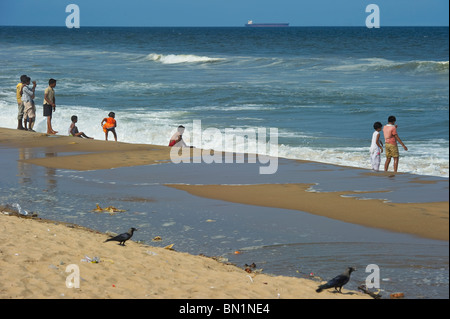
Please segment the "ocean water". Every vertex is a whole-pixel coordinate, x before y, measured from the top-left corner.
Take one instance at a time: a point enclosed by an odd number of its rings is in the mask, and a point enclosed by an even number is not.
[[[37,118],[36,131],[46,132],[46,124],[42,112],[43,93],[50,77],[58,80],[56,89],[57,109],[53,119],[53,127],[61,134],[67,134],[71,115],[78,115],[80,130],[97,139],[105,139],[99,122],[112,110],[116,113],[118,139],[124,142],[166,145],[179,124],[186,126],[185,141],[197,147],[243,152],[255,145],[251,139],[231,149],[225,137],[199,140],[193,135],[194,121],[201,121],[202,129],[214,128],[224,133],[227,128],[255,131],[259,128],[276,128],[278,132],[278,153],[280,157],[315,161],[370,169],[369,148],[375,120],[386,124],[389,114],[397,117],[399,135],[409,148],[408,153],[402,150],[399,171],[423,175],[449,177],[449,28],[388,28],[373,29],[361,28],[289,28],[275,29],[241,28],[84,28],[76,29],[41,27],[0,27],[0,126],[13,128],[17,126],[15,90],[20,75],[26,74],[39,83],[36,92]]]

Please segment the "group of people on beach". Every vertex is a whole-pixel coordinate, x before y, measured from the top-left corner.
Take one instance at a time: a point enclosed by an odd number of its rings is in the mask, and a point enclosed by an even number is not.
[[[407,151],[408,149],[398,135],[397,131],[396,118],[395,116],[388,116],[388,123],[383,127],[382,122],[375,122],[373,125],[375,131],[373,132],[371,145],[370,148],[370,153],[372,169],[375,171],[379,171],[381,160],[381,154],[383,151],[383,144],[380,139],[380,132],[383,131],[385,142],[385,148],[386,160],[384,166],[384,171],[388,171],[391,160],[393,157],[394,165],[393,163],[395,173],[398,169],[399,159],[399,153],[398,146],[397,142],[401,144],[403,148]]]
[[[35,92],[37,84],[35,80],[31,82],[31,78],[26,75],[22,75],[19,82],[16,87],[16,94],[18,106],[18,125],[17,129],[33,131],[36,115],[36,108],[34,100],[35,98]],[[54,134],[59,133],[53,129],[51,123],[52,113],[56,111],[55,96],[54,88],[56,85],[56,80],[52,78],[49,80],[48,85],[44,92],[43,109],[43,113],[44,117],[47,117],[47,134]],[[32,87],[29,86],[32,82]]]
[[[383,168],[387,172],[392,158],[394,162],[394,172],[397,172],[399,161],[399,152],[397,142],[407,151],[408,149],[397,134],[396,116],[389,116],[388,123],[384,127],[380,121],[373,124],[374,131],[370,148],[370,154],[372,169],[378,172],[381,162],[381,154],[383,151],[383,144],[380,138],[380,132],[383,131],[385,142],[385,148],[386,160]],[[26,75],[22,75],[19,82],[16,87],[18,108],[18,124],[17,129],[33,131],[36,115],[36,109],[34,101],[37,83]],[[44,90],[43,111],[43,116],[47,118],[47,134],[54,134],[59,133],[52,128],[52,115],[56,110],[56,102],[54,89],[57,81],[51,77],[48,82],[48,87]],[[110,112],[101,122],[101,125],[105,134],[105,140],[108,140],[109,131],[113,134],[115,141],[117,141],[117,135],[115,129],[117,125],[114,112]],[[182,138],[185,127],[180,125],[175,134],[170,138],[169,147],[187,147]],[[92,139],[83,132],[79,132],[77,127],[78,117],[74,114],[71,118],[71,124],[68,131],[70,136]],[[32,87],[29,86],[32,82]]]
[[[31,78],[26,75],[22,75],[19,82],[16,87],[16,95],[18,106],[18,124],[17,129],[22,130],[35,131],[33,130],[36,119],[35,93],[37,84],[35,80],[31,82]],[[48,83],[48,87],[44,90],[43,111],[43,116],[47,118],[47,134],[53,135],[59,132],[52,129],[52,115],[56,110],[56,101],[54,87],[55,89],[57,80],[51,78]],[[105,134],[105,140],[108,140],[109,131],[113,133],[116,142],[117,140],[117,135],[114,129],[117,125],[114,112],[110,112],[107,118],[102,119],[101,125]],[[92,139],[83,132],[79,132],[76,124],[78,121],[78,117],[74,114],[71,118],[71,123],[68,132],[70,136]]]

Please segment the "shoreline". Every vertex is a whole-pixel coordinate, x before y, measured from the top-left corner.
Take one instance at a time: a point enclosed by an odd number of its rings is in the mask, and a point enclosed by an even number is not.
[[[410,234],[426,238],[449,241],[449,216],[448,201],[425,203],[392,203],[379,200],[361,200],[344,196],[361,193],[348,191],[344,192],[310,192],[306,190],[312,185],[299,183],[290,184],[281,184],[271,183],[233,186],[229,185],[167,185],[187,192],[193,195],[214,199],[259,206],[263,206],[298,210],[346,222],[398,232]],[[97,140],[91,140],[60,135],[50,136],[43,134],[4,128],[0,128],[0,145],[6,145],[11,148],[33,148],[38,150],[38,156],[18,159],[22,162],[56,169],[85,170],[95,170],[163,163],[170,161],[170,147]],[[368,170],[362,174],[370,178],[376,176],[390,177],[394,175],[404,175],[405,173],[380,172],[378,175]],[[427,184],[427,181],[418,181],[411,179],[413,183]],[[346,167],[338,167],[342,169],[356,170],[358,168]],[[300,163],[311,163],[308,161],[301,161],[291,160]]]
[[[78,225],[36,218],[25,218],[11,214],[5,214],[4,209],[0,209],[0,238],[3,244],[0,254],[0,284],[0,298],[67,299],[202,299],[373,299],[368,295],[343,288],[342,294],[327,290],[320,293],[314,292],[322,282],[310,279],[272,275],[253,272],[249,273],[235,265],[222,263],[210,257],[185,253],[139,243],[129,240],[124,248],[114,242],[105,243],[106,234]],[[67,278],[72,272],[67,270],[69,266],[78,265],[80,277],[80,287],[71,287],[66,286]],[[87,258],[99,257],[99,263],[86,262]]]
[[[73,137],[65,135],[49,135],[45,133],[24,131],[11,128],[0,127],[0,146],[5,145],[11,148],[46,148],[50,151],[56,153],[82,153],[75,155],[65,155],[63,160],[56,156],[49,160],[43,158],[21,159],[22,162],[38,165],[50,168],[61,169],[85,170],[106,169],[130,166],[148,165],[167,162],[171,162],[170,153],[171,147],[151,144],[142,144],[123,142],[106,141],[102,139],[89,139]],[[381,170],[377,172],[367,168],[298,159],[279,157],[277,159],[284,159],[301,163],[311,163],[329,165],[344,169],[355,170],[365,170],[365,175],[370,176],[389,176],[413,174],[402,172],[395,173],[392,171],[385,172]],[[235,161],[236,155],[243,155],[245,158],[248,154],[233,153],[222,151],[215,151],[222,154],[222,160],[225,155],[231,156]],[[115,158],[110,159],[103,157],[103,163],[99,163],[94,156],[101,153],[104,155],[114,155]],[[435,176],[431,175],[415,175],[431,178],[439,178],[448,179],[448,177]],[[189,151],[191,161],[194,154],[194,150],[200,150],[194,148]],[[199,149],[203,152],[214,152],[214,150],[207,150]],[[70,165],[64,161],[70,159]],[[177,159],[183,159],[184,154]]]
[[[449,240],[448,207],[448,202],[420,203],[391,203],[376,199],[362,200],[343,196],[360,193],[354,192],[307,192],[311,184],[274,184],[252,185],[169,185],[168,186],[191,193],[191,195],[249,205],[297,210],[346,222],[364,226],[385,229],[391,231],[410,234],[426,238],[447,241]]]

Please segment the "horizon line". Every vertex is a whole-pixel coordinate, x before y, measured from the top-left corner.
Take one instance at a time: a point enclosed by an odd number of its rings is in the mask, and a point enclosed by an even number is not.
[[[178,28],[176,27],[185,28],[249,28],[245,25],[235,26],[180,26],[144,26],[122,25],[118,26],[108,25],[86,25],[79,28],[88,27],[94,27],[117,28]],[[281,27],[281,29],[288,28],[303,27],[318,27],[322,28],[329,27],[331,28],[336,27],[343,27],[368,28],[364,25],[359,26],[349,25],[302,25],[290,25],[285,27]],[[1,25],[0,23],[0,27],[55,27],[68,28],[64,25]],[[445,27],[449,28],[449,25],[387,25],[379,27],[381,28],[385,27]],[[269,26],[265,28],[270,28]],[[279,27],[275,29],[280,29]]]

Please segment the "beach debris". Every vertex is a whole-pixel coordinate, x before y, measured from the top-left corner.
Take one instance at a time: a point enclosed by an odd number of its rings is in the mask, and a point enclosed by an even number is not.
[[[158,254],[152,251],[148,250],[146,252],[148,255],[155,256]]]
[[[232,263],[229,263],[229,262],[228,258],[221,256],[210,256],[212,257],[203,254],[199,254],[199,256],[207,258],[210,258],[218,262],[230,265],[232,265]]]
[[[245,264],[244,267],[245,267],[244,270],[248,273],[252,273],[255,268],[256,268],[256,264],[254,263],[250,264],[251,265]]]
[[[335,277],[324,284],[319,286],[316,291],[318,293],[322,292],[324,289],[335,288],[335,290],[338,290],[341,294],[341,290],[343,286],[349,282],[351,273],[356,270],[356,269],[352,267],[348,267],[343,273]]]
[[[136,228],[130,228],[128,231],[128,232],[120,234],[114,237],[105,240],[105,242],[112,241],[118,241],[120,246],[125,246],[125,242],[130,239],[133,235],[134,231],[138,231],[137,230]]]
[[[100,263],[100,258],[96,256],[92,258],[88,257],[90,256],[85,255],[85,256],[82,260],[81,258],[81,262],[96,263]]]
[[[216,220],[211,219],[207,219],[206,222],[216,222]]]
[[[164,247],[164,249],[170,250],[174,250],[173,245],[174,247],[174,244],[170,244],[170,245]]]
[[[125,212],[126,210],[119,209],[113,206],[110,206],[103,208],[98,204],[96,204],[96,208],[91,211],[94,212],[101,213],[106,212],[112,214],[119,212]]]
[[[250,280],[253,284],[253,280],[251,276],[249,275],[246,276],[249,277]]]
[[[100,204],[96,204],[97,208],[96,206],[96,209],[93,209],[92,212],[103,212],[103,209],[98,205]]]
[[[376,291],[378,292],[373,292],[368,289],[366,285],[363,284],[363,285],[358,286],[358,289],[372,297],[372,298],[377,299],[381,299],[382,295],[380,294],[380,290]]]
[[[247,264],[245,264],[244,267],[245,267],[244,270],[245,271],[248,273],[258,274],[262,273],[263,269],[256,269],[256,267],[257,267],[255,263],[253,263],[249,265]]]
[[[111,259],[102,259],[102,262],[108,262],[113,263],[115,262]]]
[[[311,272],[307,275],[309,279],[317,280],[318,281],[323,281],[323,279],[319,276],[313,272]]]
[[[26,218],[31,218],[38,217],[38,214],[34,212],[29,212],[25,210],[24,211],[18,203],[15,203],[11,205],[7,204],[3,206],[0,205],[0,209],[1,213],[5,215],[9,215]]]
[[[237,250],[233,253],[236,255],[243,254],[239,251]]]
[[[401,299],[405,297],[404,293],[398,292],[400,293],[394,293],[390,294],[390,299]]]
[[[16,209],[20,215],[22,215],[27,216],[29,214],[26,210],[22,210],[21,206],[17,203],[15,203],[11,206],[15,208],[16,208]]]
[[[160,241],[163,239],[159,236],[157,236],[153,238],[152,241]]]

